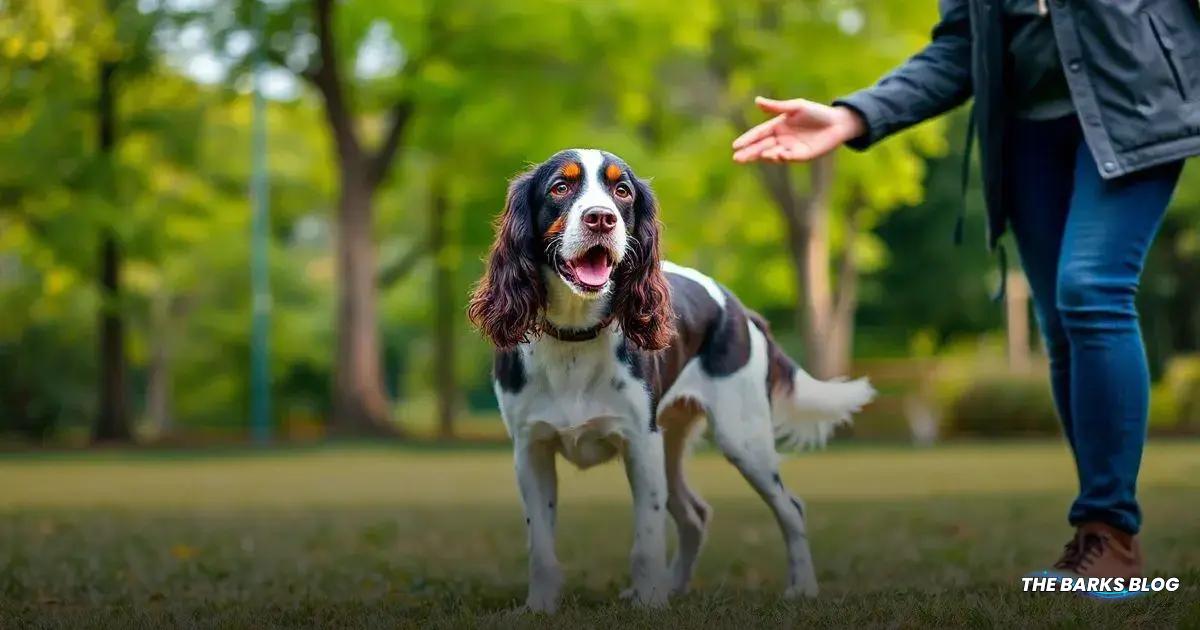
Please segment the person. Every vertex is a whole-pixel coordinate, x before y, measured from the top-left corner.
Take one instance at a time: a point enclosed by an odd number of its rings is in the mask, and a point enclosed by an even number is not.
[[[781,101],[758,97],[757,107],[774,116],[733,141],[734,161],[805,162],[845,145],[860,151],[904,128],[950,110],[973,96],[972,131],[978,139],[990,248],[1011,225],[1049,357],[1054,399],[1076,466],[1080,489],[1067,517],[1076,532],[1054,566],[1057,570],[1086,576],[1127,578],[1143,574],[1143,559],[1137,536],[1143,521],[1135,491],[1147,428],[1150,378],[1134,302],[1144,261],[1178,180],[1183,160],[1200,152],[1200,12],[1194,0],[1126,0],[1118,3],[1048,0],[940,0],[940,20],[927,47],[871,87],[825,105],[801,99]]]

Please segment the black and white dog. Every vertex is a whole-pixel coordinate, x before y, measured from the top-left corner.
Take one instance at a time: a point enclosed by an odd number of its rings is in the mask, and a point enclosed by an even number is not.
[[[596,150],[565,150],[512,181],[485,272],[471,299],[469,317],[495,344],[494,385],[506,427],[514,444],[516,474],[528,526],[530,581],[527,604],[531,610],[554,611],[564,581],[553,543],[557,496],[556,455],[584,469],[621,455],[631,484],[635,517],[630,596],[638,603],[664,606],[670,593],[685,593],[713,510],[686,483],[683,462],[690,441],[707,418],[714,442],[774,511],[787,544],[790,595],[815,595],[817,587],[807,539],[803,503],[786,490],[779,474],[776,444],[822,444],[835,426],[875,396],[867,381],[819,382],[804,372],[775,344],[764,320],[712,279],[696,271],[660,260],[660,226],[653,192],[618,156]],[[675,520],[680,545],[669,569],[666,560],[666,512]]]

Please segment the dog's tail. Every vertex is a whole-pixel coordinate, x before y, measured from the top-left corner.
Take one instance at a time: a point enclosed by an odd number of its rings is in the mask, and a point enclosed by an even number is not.
[[[836,427],[850,422],[851,415],[873,400],[876,394],[868,379],[820,381],[811,376],[786,355],[771,335],[766,321],[758,314],[751,314],[752,321],[763,333],[767,343],[768,357],[768,380],[771,393],[771,409],[775,438],[780,448],[813,448],[823,446]]]

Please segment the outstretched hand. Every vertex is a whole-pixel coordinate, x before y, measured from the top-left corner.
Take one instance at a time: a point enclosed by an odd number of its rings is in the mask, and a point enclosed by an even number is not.
[[[781,101],[757,96],[755,103],[764,112],[775,116],[745,132],[733,142],[734,161],[744,163],[759,160],[775,162],[794,161],[804,162],[821,157],[844,143],[865,133],[865,123],[859,115],[850,109],[838,106],[832,107],[801,99]]]

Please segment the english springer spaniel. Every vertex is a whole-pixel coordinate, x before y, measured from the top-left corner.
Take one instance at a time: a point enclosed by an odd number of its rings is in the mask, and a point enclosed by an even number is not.
[[[563,582],[554,544],[557,496],[556,455],[583,469],[621,456],[632,490],[635,524],[631,562],[632,588],[624,594],[645,605],[665,606],[669,594],[686,592],[713,510],[686,482],[682,460],[706,418],[713,441],[775,513],[788,549],[788,595],[816,595],[817,585],[807,540],[804,504],[786,490],[778,471],[777,445],[823,444],[833,429],[875,396],[867,380],[819,382],[799,368],[774,341],[765,321],[715,281],[697,271],[660,260],[660,225],[654,193],[619,157],[597,150],[565,150],[512,181],[483,277],[470,300],[469,318],[495,344],[494,385],[504,423],[514,444],[516,476],[527,522],[530,578],[527,606],[536,611],[555,611]],[[670,512],[678,532],[678,551],[667,569],[665,513]]]

